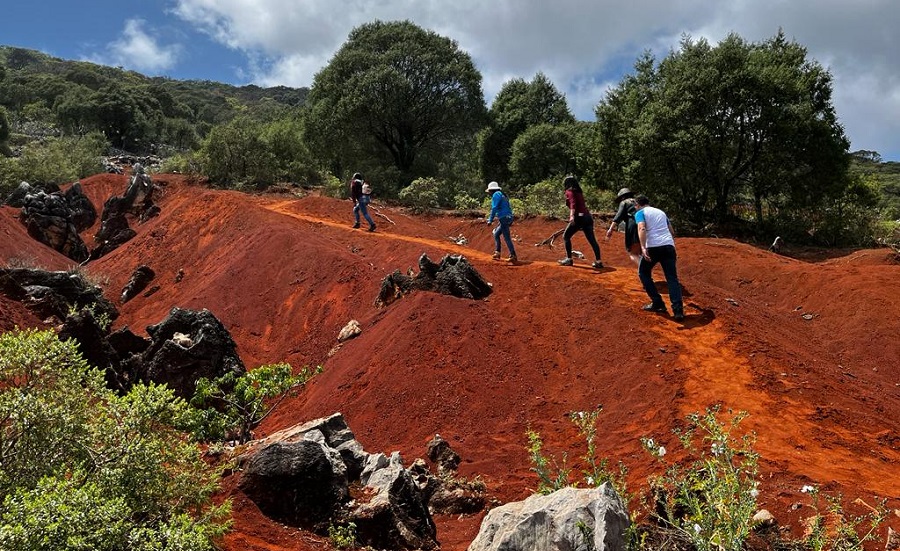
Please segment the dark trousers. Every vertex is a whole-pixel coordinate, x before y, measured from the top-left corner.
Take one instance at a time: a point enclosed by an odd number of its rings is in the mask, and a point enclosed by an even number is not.
[[[639,277],[647,294],[655,305],[664,305],[663,299],[653,283],[652,270],[657,263],[661,264],[667,284],[670,300],[674,314],[683,313],[682,289],[678,279],[676,266],[677,256],[675,247],[671,245],[656,247],[651,247],[647,249],[650,260],[642,257],[639,267]]]
[[[600,260],[601,256],[600,249],[594,234],[593,223],[593,217],[589,214],[580,216],[576,215],[573,221],[569,223],[564,232],[563,235],[567,258],[571,258],[572,252],[571,237],[579,230],[583,231],[588,242],[593,250],[596,260]]]

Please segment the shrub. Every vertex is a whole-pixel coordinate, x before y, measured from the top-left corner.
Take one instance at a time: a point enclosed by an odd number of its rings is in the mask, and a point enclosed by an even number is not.
[[[252,438],[252,431],[290,392],[306,383],[313,376],[321,372],[321,367],[303,369],[293,376],[291,365],[284,363],[261,366],[239,376],[229,373],[213,380],[202,378],[197,382],[195,394],[190,402],[197,410],[190,413],[193,417],[192,428],[196,438],[203,441],[229,439],[233,438],[244,444]]]
[[[416,212],[424,212],[430,210],[439,208],[439,189],[442,184],[433,178],[428,177],[415,179],[409,186],[400,191],[399,195],[399,199],[401,203]]]
[[[478,199],[463,191],[461,191],[454,196],[453,203],[453,209],[462,211],[478,209],[480,205]]]
[[[213,540],[225,532],[229,505],[216,506],[210,501],[220,474],[201,460],[199,449],[174,427],[182,424],[189,406],[165,387],[137,384],[123,397],[104,387],[104,372],[86,365],[73,341],[60,342],[52,331],[13,331],[0,335],[0,437],[5,454],[0,467],[0,495],[5,496],[0,506],[0,550],[175,549],[186,551],[213,550]]]
[[[803,548],[812,551],[862,551],[864,542],[876,541],[876,530],[884,522],[888,515],[886,500],[882,500],[875,508],[859,500],[855,501],[865,506],[868,510],[864,515],[849,515],[842,504],[842,496],[822,494],[817,486],[806,485],[800,491],[811,496],[814,515],[807,520],[807,533],[799,543]],[[819,495],[824,495],[827,505],[826,512],[820,511]],[[859,533],[860,525],[869,524],[866,531],[861,537]]]
[[[333,546],[339,549],[343,549],[355,547],[357,543],[356,526],[354,522],[349,522],[346,526],[334,525],[328,525],[328,536],[330,541]]]
[[[93,133],[82,137],[66,138],[47,138],[41,142],[33,142],[26,146],[18,159],[7,159],[18,164],[18,169],[12,169],[15,173],[16,185],[23,180],[35,184],[61,184],[102,172],[101,156],[107,147],[107,143],[100,133]],[[0,177],[6,184],[7,177]]]
[[[322,193],[326,196],[339,199],[345,199],[349,198],[349,187],[336,177],[330,174],[328,174],[323,176]]]
[[[731,434],[747,413],[732,414],[729,424],[718,421],[719,407],[714,405],[702,415],[696,413],[688,415],[688,428],[675,431],[688,456],[689,464],[668,464],[665,474],[651,479],[651,486],[659,510],[658,518],[665,526],[675,530],[679,536],[691,542],[698,551],[740,551],[752,527],[752,517],[756,510],[758,454],[753,451],[754,435],[748,434],[737,440]],[[649,453],[665,464],[666,449],[646,437],[641,443]]]
[[[553,180],[544,180],[526,187],[524,191],[523,207],[524,211],[523,214],[544,216],[557,219],[567,219],[568,215],[568,210],[565,203],[565,195],[560,182]]]

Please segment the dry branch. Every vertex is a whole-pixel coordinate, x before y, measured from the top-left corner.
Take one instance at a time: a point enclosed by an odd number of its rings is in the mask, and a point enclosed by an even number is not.
[[[566,227],[565,227],[555,232],[547,238],[540,242],[535,244],[535,246],[541,246],[546,245],[552,248],[554,239],[560,235],[565,231]]]

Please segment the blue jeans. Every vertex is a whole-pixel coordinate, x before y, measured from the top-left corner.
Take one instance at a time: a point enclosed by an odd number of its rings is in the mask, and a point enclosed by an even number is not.
[[[366,221],[369,223],[370,227],[374,227],[375,225],[372,219],[367,210],[367,205],[369,201],[362,199],[356,202],[353,208],[353,212],[355,219],[356,226],[360,224],[360,212],[361,212]]]
[[[495,242],[495,251],[499,252],[501,249],[501,245],[500,236],[502,235],[507,245],[511,256],[516,256],[513,242],[511,238],[510,227],[513,221],[513,217],[498,217],[499,224],[494,228],[492,232]]]
[[[677,256],[675,246],[669,245],[656,247],[651,247],[647,249],[650,261],[642,257],[639,267],[639,277],[642,284],[653,304],[658,305],[664,305],[662,297],[654,285],[651,271],[658,262],[662,267],[667,284],[670,300],[674,314],[683,313],[682,289],[678,279],[676,266]]]

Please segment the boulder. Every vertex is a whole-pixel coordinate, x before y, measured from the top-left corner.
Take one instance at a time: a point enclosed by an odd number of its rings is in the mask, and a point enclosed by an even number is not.
[[[150,267],[145,265],[141,265],[136,268],[132,274],[130,279],[123,289],[121,299],[123,304],[127,302],[136,296],[148,286],[155,276],[155,272]]]
[[[419,260],[419,273],[414,275],[406,275],[397,270],[383,279],[379,294],[375,301],[375,305],[380,307],[389,304],[401,296],[415,290],[424,290],[469,299],[481,299],[491,294],[492,287],[462,255],[445,255],[437,265],[426,254],[422,254]]]
[[[36,191],[36,189],[27,182],[23,181],[4,199],[4,204],[16,208],[23,208],[26,196]]]
[[[265,515],[284,523],[320,531],[327,527],[335,509],[349,499],[348,483],[343,463],[337,453],[316,442],[304,440],[297,442],[276,442],[263,447],[248,462],[242,474],[239,487],[259,508]]]
[[[426,445],[426,452],[429,460],[438,465],[438,473],[442,475],[451,475],[456,473],[461,460],[459,456],[439,434],[435,434],[431,441]]]
[[[30,236],[77,262],[82,262],[88,259],[89,254],[86,246],[80,236],[73,220],[73,213],[63,195],[59,193],[48,194],[42,191],[26,195],[20,215],[20,220],[25,226]]]
[[[175,307],[161,323],[146,327],[152,341],[142,355],[142,378],[161,384],[166,384],[179,396],[189,399],[194,395],[197,380],[202,377],[214,379],[229,373],[239,376],[247,371],[237,353],[236,344],[227,330],[209,310],[194,311]],[[192,345],[186,348],[174,340],[176,332],[190,338]]]
[[[81,232],[91,227],[97,219],[97,211],[90,199],[84,194],[81,183],[77,181],[63,194],[70,209],[71,213],[72,221],[75,226],[77,231]]]
[[[533,551],[573,551],[579,549],[593,549],[597,551],[626,551],[625,533],[629,525],[629,518],[622,502],[610,484],[605,482],[601,487],[588,489],[564,488],[547,495],[534,495],[521,502],[509,503],[491,510],[483,520],[479,533],[469,547],[468,551],[528,550]]]
[[[358,503],[350,509],[347,519],[356,524],[360,543],[381,549],[416,549],[427,550],[440,549],[436,537],[436,527],[426,504],[411,473],[403,467],[399,452],[394,452],[389,458],[380,453],[370,455],[360,479],[363,485],[373,489],[375,493],[368,502]]]
[[[340,331],[337,338],[338,342],[343,342],[352,338],[354,338],[360,334],[361,334],[362,330],[358,321],[356,320],[350,320]]]
[[[102,289],[91,283],[80,273],[60,271],[50,272],[42,270],[26,268],[0,268],[0,288],[11,298],[24,302],[42,318],[53,316],[63,321],[71,310],[79,311],[87,307],[91,309],[96,319],[105,318],[113,322],[118,316],[118,311],[112,303],[104,297]]]

